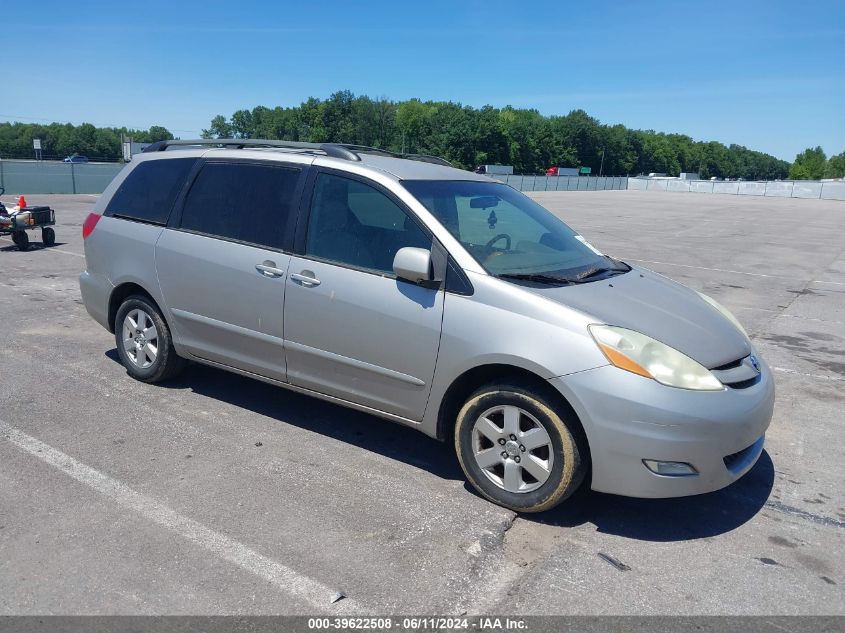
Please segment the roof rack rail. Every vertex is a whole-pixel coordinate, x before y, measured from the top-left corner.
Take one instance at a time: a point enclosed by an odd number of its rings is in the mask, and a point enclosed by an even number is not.
[[[164,151],[169,147],[216,146],[241,149],[246,148],[281,148],[323,153],[327,156],[347,160],[360,161],[360,153],[374,154],[447,166],[453,166],[450,162],[442,158],[428,155],[398,153],[383,149],[360,145],[336,143],[314,143],[278,140],[254,139],[199,139],[197,140],[168,140],[152,143],[142,151],[146,153]]]
[[[200,139],[198,140],[169,140],[156,142],[145,148],[143,152],[152,152],[165,151],[168,147],[181,146],[218,146],[241,149],[246,148],[262,148],[260,147],[295,149],[316,152],[321,152],[328,156],[347,160],[360,161],[360,157],[355,153],[336,144],[324,143],[312,143],[278,140],[252,139]]]
[[[338,146],[356,153],[380,154],[395,158],[399,158],[409,160],[413,160],[446,166],[453,166],[447,159],[431,155],[393,152],[389,150],[360,145],[346,144],[334,144]]]

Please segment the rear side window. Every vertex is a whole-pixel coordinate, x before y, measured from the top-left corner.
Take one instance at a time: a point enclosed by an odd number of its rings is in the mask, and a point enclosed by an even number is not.
[[[166,224],[175,200],[187,176],[197,159],[193,158],[151,160],[142,162],[133,169],[120,186],[110,201],[104,215],[121,217],[158,224]]]
[[[281,248],[285,228],[292,217],[297,183],[301,172],[298,168],[266,164],[244,163],[217,163],[211,162],[202,167],[186,198],[182,212],[181,228],[190,231],[275,248]]]

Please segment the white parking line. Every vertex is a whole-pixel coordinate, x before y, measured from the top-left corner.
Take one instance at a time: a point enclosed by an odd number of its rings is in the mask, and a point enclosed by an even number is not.
[[[77,257],[84,258],[86,255],[67,251],[53,247],[49,247],[44,250],[51,252],[57,252]],[[6,241],[10,243],[14,243],[10,238],[0,237],[0,240]]]
[[[322,610],[345,614],[363,612],[358,604],[350,599],[343,599],[332,606],[331,601],[336,591],[261,554],[241,543],[180,514],[165,505],[90,467],[0,420],[0,435],[18,447],[100,493],[127,509],[133,510],[151,521],[176,533],[191,542],[259,577],[264,579],[284,591],[297,597]]]

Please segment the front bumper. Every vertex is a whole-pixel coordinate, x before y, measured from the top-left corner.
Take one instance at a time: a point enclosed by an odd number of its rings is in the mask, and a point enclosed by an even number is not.
[[[669,387],[609,365],[549,380],[568,400],[579,416],[589,441],[592,461],[592,488],[598,491],[634,497],[658,498],[693,495],[713,491],[731,484],[751,469],[762,452],[764,436],[772,417],[774,401],[774,382],[769,367],[761,361],[761,377],[756,383],[741,389],[729,388],[716,392],[693,391]],[[643,459],[689,463],[698,473],[688,476],[666,476],[653,473],[643,463]]]

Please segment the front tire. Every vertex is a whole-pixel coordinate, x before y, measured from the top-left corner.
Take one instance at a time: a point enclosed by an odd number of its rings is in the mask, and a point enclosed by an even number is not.
[[[134,295],[127,298],[118,309],[115,320],[115,335],[117,350],[122,363],[132,377],[138,380],[149,383],[157,383],[174,377],[184,369],[186,361],[177,355],[173,346],[171,333],[158,308],[146,296]]]
[[[577,422],[561,416],[560,409],[530,387],[517,384],[490,384],[475,391],[459,412],[455,428],[455,445],[461,466],[468,480],[481,495],[493,502],[518,512],[539,512],[552,508],[573,494],[585,479],[587,468],[586,450],[580,448],[577,439]]]

